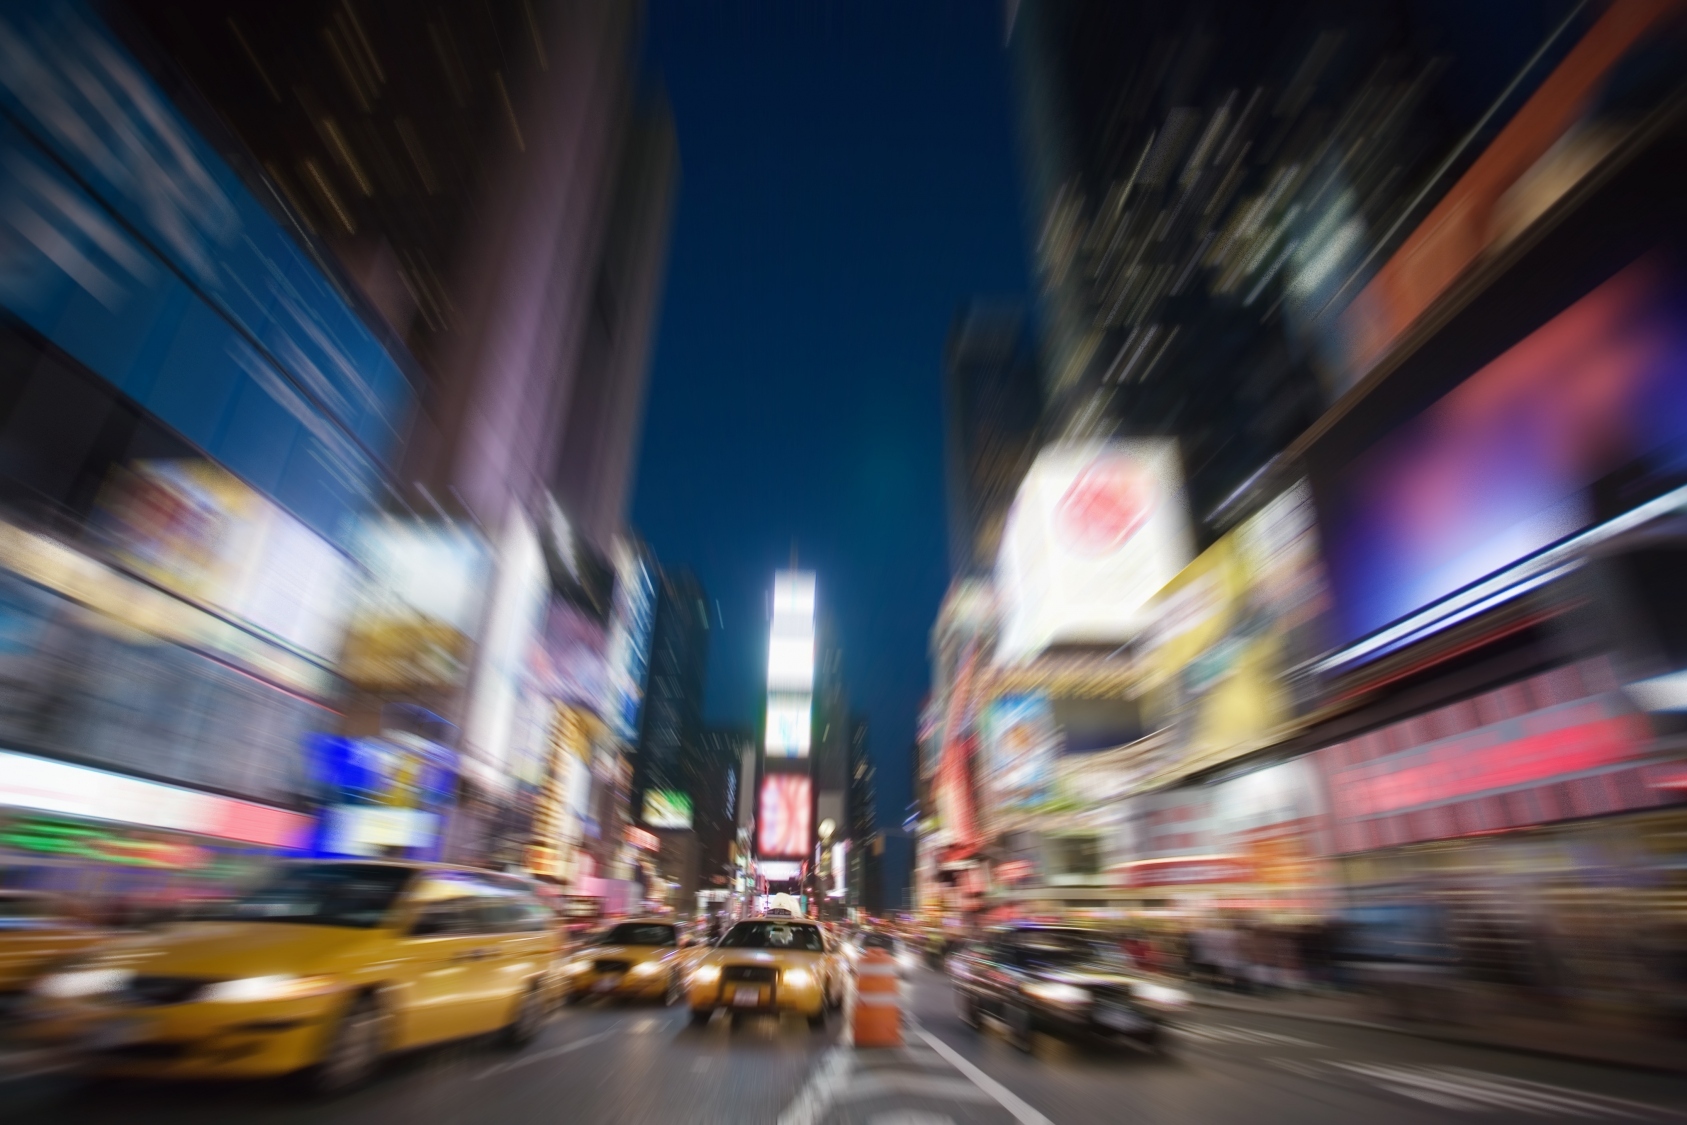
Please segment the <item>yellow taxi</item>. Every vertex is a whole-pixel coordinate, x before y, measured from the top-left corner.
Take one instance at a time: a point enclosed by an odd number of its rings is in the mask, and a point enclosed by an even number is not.
[[[79,953],[109,936],[107,932],[72,918],[62,899],[55,895],[33,891],[0,891],[0,1011],[10,1008],[5,999],[23,992],[40,972],[67,956]]]
[[[595,995],[660,999],[669,1003],[681,995],[684,958],[676,925],[658,919],[617,923],[579,948],[561,968],[561,986],[565,1000],[570,1003]]]
[[[714,945],[699,953],[688,976],[687,995],[692,1024],[705,1025],[720,1008],[734,1014],[793,1011],[805,1016],[812,1027],[823,1027],[828,1012],[841,1004],[846,971],[839,952],[816,923],[801,918],[759,917],[738,922]]]
[[[350,1088],[369,1075],[386,1052],[500,1030],[508,1044],[521,1045],[536,1035],[550,1006],[558,946],[551,912],[522,880],[481,871],[420,863],[365,861],[304,861],[282,864],[264,884],[205,917],[109,944],[36,980],[31,997],[44,1026],[79,1042],[98,1073],[177,1078],[252,1077],[300,1073],[321,1093]]]

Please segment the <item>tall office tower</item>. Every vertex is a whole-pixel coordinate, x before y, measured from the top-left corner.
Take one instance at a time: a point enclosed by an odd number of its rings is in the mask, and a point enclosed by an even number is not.
[[[753,755],[756,740],[752,729],[733,727],[705,727],[696,739],[686,745],[682,755],[682,774],[693,803],[693,828],[697,838],[701,890],[717,893],[723,903],[731,872],[732,850],[736,835],[740,794],[745,786],[754,787],[755,776],[743,777],[746,749]]]
[[[693,814],[684,771],[687,747],[696,745],[701,736],[703,699],[708,658],[709,622],[703,589],[693,573],[683,570],[659,577],[641,722],[633,763],[633,787],[635,810],[653,828],[690,828]],[[684,825],[678,824],[679,817],[651,819],[652,794],[669,794],[685,799]],[[668,798],[655,797],[659,804]]]
[[[357,571],[347,558],[356,521],[391,487],[415,397],[412,364],[378,317],[352,295],[339,268],[269,203],[264,177],[232,157],[214,120],[173,99],[149,57],[113,26],[105,6],[68,1],[10,7],[1,15],[0,239],[6,260],[0,285],[0,582],[13,638],[0,662],[0,811],[8,825],[7,885],[32,885],[36,863],[51,871],[41,884],[92,896],[133,892],[142,864],[169,863],[177,893],[210,893],[270,855],[311,845],[317,770],[307,744],[338,717],[339,663]]]
[[[848,880],[845,897],[849,905],[873,913],[879,913],[884,909],[883,886],[883,838],[878,834],[876,769],[869,751],[869,726],[864,714],[851,715],[849,726],[849,848],[847,860]]]
[[[1540,5],[1500,42],[1486,36],[1485,23],[1438,5],[1261,4],[1024,0],[1012,25],[1034,217],[1035,255],[1046,334],[1047,439],[1159,434],[1179,438],[1198,540],[1210,539],[1237,490],[1311,424],[1345,385],[1339,312],[1552,65],[1524,66],[1540,44],[1561,54],[1575,38],[1550,39],[1570,6]]]
[[[383,730],[393,702],[420,703],[450,721],[466,793],[482,822],[461,839],[463,859],[503,855],[520,831],[523,785],[533,783],[548,738],[524,680],[530,641],[543,632],[558,557],[601,572],[622,528],[665,248],[677,150],[665,104],[637,90],[638,9],[633,0],[488,4],[451,0],[421,8],[401,0],[270,4],[257,0],[117,0],[111,14],[184,111],[205,122],[232,164],[261,186],[267,203],[403,351],[420,391],[380,507],[366,551],[378,563],[430,548],[434,574],[484,595],[462,601],[462,620],[449,622],[448,662],[433,670],[405,666],[406,645],[346,669],[355,692],[344,707],[349,734]]]
[[[1041,395],[1023,310],[1015,306],[975,302],[960,310],[951,327],[945,354],[945,474],[951,577],[975,576],[988,573],[994,565],[1006,514],[1033,455],[1041,408]]]
[[[803,877],[814,878],[815,788],[811,759],[818,733],[816,613],[816,577],[813,572],[784,570],[774,573],[768,646],[766,707],[763,727],[761,768],[756,801],[756,834],[753,846],[759,885],[773,890],[810,891]]]
[[[420,10],[399,0],[353,5],[324,0],[279,6],[255,0],[127,0],[138,38],[154,48],[162,72],[180,78],[175,92],[233,131],[232,152],[270,185],[276,199],[350,275],[418,359],[427,381],[402,483],[410,503],[427,513],[435,503],[496,530],[515,501],[533,510],[560,472],[578,523],[605,549],[624,500],[664,246],[676,151],[665,107],[634,92],[638,6],[623,0],[488,6],[456,0]]]

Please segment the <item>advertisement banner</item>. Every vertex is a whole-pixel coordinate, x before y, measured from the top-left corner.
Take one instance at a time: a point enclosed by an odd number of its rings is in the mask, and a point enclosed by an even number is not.
[[[1476,597],[1475,584],[1518,566],[1578,532],[1680,486],[1687,438],[1687,273],[1679,246],[1657,250],[1625,267],[1469,376],[1462,383],[1320,483],[1327,552],[1343,643],[1373,638],[1366,651],[1373,657],[1407,640],[1388,627],[1431,607],[1444,614]]]
[[[609,725],[616,734],[629,742],[636,740],[643,700],[655,606],[654,577],[641,549],[618,537],[612,549],[615,578],[606,659],[610,698]]]
[[[93,526],[117,562],[176,595],[222,611],[327,664],[337,659],[352,594],[352,570],[348,558],[255,490],[208,459],[140,461],[115,472],[102,491]]]
[[[484,542],[459,525],[376,516],[365,521],[354,541],[354,554],[369,576],[351,619],[341,670],[355,685],[372,690],[401,690],[458,687],[465,677],[491,562]]]
[[[1031,812],[1043,807],[1053,798],[1055,759],[1059,752],[1059,739],[1050,702],[1045,694],[1004,696],[988,704],[981,721],[985,752],[985,776],[982,783],[995,809],[1008,812]]]
[[[997,663],[1025,661],[1055,643],[1119,644],[1133,639],[1151,624],[1150,599],[1190,560],[1192,550],[1176,444],[1167,438],[1056,443],[1042,449],[1023,482],[1006,521],[995,573],[1004,616],[995,656]]]
[[[1310,488],[1303,481],[1290,488],[1187,565],[1154,599],[1157,621],[1146,648],[1149,682],[1171,732],[1162,768],[1187,770],[1215,764],[1278,741],[1285,727],[1310,712],[1314,702],[1311,679],[1290,677],[1290,670],[1324,650],[1329,600],[1320,557]]]
[[[690,829],[693,823],[693,809],[691,797],[683,792],[667,790],[652,790],[645,793],[641,818],[648,827],[659,829]]]
[[[812,841],[812,790],[810,778],[805,774],[768,774],[762,780],[758,820],[758,855],[764,857],[808,857]]]

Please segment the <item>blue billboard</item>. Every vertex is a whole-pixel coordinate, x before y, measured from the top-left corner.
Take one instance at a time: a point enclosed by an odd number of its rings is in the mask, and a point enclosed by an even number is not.
[[[0,305],[331,540],[343,538],[346,513],[361,506],[396,447],[413,392],[393,356],[307,254],[203,137],[194,130],[86,5],[68,0],[47,4],[0,1],[0,208]]]

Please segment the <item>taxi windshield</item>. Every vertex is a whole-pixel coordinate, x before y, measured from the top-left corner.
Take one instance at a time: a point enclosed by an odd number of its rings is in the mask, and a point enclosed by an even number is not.
[[[396,865],[331,863],[282,867],[271,879],[251,892],[199,915],[204,919],[287,923],[368,928],[378,925],[415,872],[410,868]]]
[[[624,923],[612,927],[599,938],[598,944],[609,945],[652,946],[671,946],[677,943],[674,926],[659,924]]]
[[[778,922],[760,921],[756,922],[742,922],[734,926],[720,941],[722,947],[739,948],[788,949],[817,952],[822,951],[822,940],[819,930],[815,926]]]

